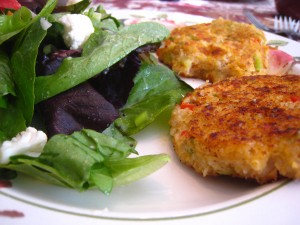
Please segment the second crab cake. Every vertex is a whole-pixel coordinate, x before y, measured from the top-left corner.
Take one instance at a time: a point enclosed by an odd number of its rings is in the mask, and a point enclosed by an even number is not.
[[[273,75],[260,75],[226,79],[217,83],[203,86],[197,89],[186,96],[180,104],[176,106],[172,113],[170,124],[171,128],[170,132],[172,137],[175,151],[181,161],[185,164],[190,166],[204,176],[228,175],[248,179],[253,179],[260,183],[270,182],[282,176],[294,179],[300,179],[300,76],[294,75],[277,76]]]
[[[167,65],[181,76],[199,78],[213,82],[219,81],[228,77],[238,77],[248,75],[266,74],[268,63],[267,57],[269,48],[266,44],[266,39],[264,33],[252,25],[226,20],[221,18],[208,23],[175,28],[171,33],[168,39],[164,41],[162,47],[157,52],[160,61]]]

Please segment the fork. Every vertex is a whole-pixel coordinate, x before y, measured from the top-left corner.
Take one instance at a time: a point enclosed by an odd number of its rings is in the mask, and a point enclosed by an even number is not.
[[[290,38],[294,40],[299,40],[300,38],[300,34],[295,31],[291,31],[290,29],[280,29],[278,28],[283,28],[284,22],[280,23],[276,23],[276,26],[274,21],[274,28],[267,26],[260,21],[251,11],[247,10],[245,10],[244,13],[248,20],[254,25],[258,28],[265,31],[273,33]],[[299,25],[294,21],[293,29],[298,29],[300,25],[300,22]],[[289,24],[288,22],[285,23]],[[275,29],[276,28],[278,29]]]
[[[248,20],[254,25],[258,28],[265,31],[275,33],[276,31],[272,28],[269,27],[264,24],[259,20],[254,15],[251,11],[247,10],[244,10],[244,13]]]
[[[274,21],[274,30],[277,32],[282,32],[288,34],[289,37],[293,39],[297,38],[298,36],[298,39],[300,35],[298,31],[300,25],[300,21],[293,20],[291,17],[281,16],[275,16]]]

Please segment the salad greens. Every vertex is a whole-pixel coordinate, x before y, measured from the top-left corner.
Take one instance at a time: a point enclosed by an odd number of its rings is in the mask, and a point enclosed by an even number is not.
[[[1,15],[0,18],[0,44],[8,40],[22,31],[33,23],[40,20],[41,17],[48,16],[54,9],[57,3],[57,0],[49,0],[45,6],[42,10],[37,16],[33,17],[33,16],[30,10],[25,7],[22,7],[11,15]]]
[[[57,72],[50,76],[41,76],[36,78],[35,87],[35,102],[37,103],[53,96],[79,84],[85,81],[114,64],[138,47],[150,43],[156,43],[158,42],[168,35],[168,30],[160,24],[150,22],[146,23],[135,24],[121,28],[118,32],[113,32],[109,31],[98,33],[99,37],[93,37],[93,39],[98,39],[98,42],[94,41],[97,45],[92,49],[89,45],[89,51],[85,52],[84,48],[82,57],[69,59],[64,61]],[[78,65],[82,65],[79,68]]]
[[[66,58],[55,74],[36,77],[35,66],[38,52],[44,39],[53,34],[53,30],[60,34],[59,26],[55,26],[58,15],[53,13],[57,0],[49,0],[41,12],[33,18],[29,9],[22,7],[11,15],[1,15],[0,24],[0,158],[2,141],[9,140],[30,125],[35,112],[35,105],[44,100],[69,89],[93,77],[114,64],[142,45],[160,42],[170,33],[163,25],[151,22],[137,24],[124,27],[115,18],[108,16],[102,8],[98,11],[90,10],[86,13],[92,20],[95,27],[95,32],[84,45],[82,55],[77,58]],[[176,77],[173,71],[152,61],[145,60],[134,80],[134,86],[130,93],[127,103],[121,110],[121,116],[109,127],[101,133],[88,129],[84,129],[70,135],[58,134],[48,140],[40,156],[34,157],[23,155],[11,156],[9,164],[0,164],[0,179],[4,179],[8,171],[15,171],[26,174],[44,181],[76,189],[81,191],[96,187],[105,194],[109,194],[114,186],[126,184],[141,178],[157,170],[169,161],[169,156],[165,154],[150,155],[135,157],[130,156],[138,153],[135,149],[136,141],[130,136],[140,131],[151,123],[164,111],[178,103],[181,99],[191,88]],[[54,24],[51,29],[44,29],[40,21],[42,17]],[[97,21],[99,11],[104,15]]]
[[[64,185],[81,191],[96,186],[105,194],[109,194],[114,186],[128,183],[145,176],[159,168],[170,160],[167,155],[149,155],[136,158],[126,158],[131,153],[137,153],[134,149],[121,141],[92,130],[83,130],[69,135],[56,135],[48,141],[41,155],[37,158],[22,155],[11,157],[12,163],[6,166],[7,169],[11,169],[28,174],[46,182],[52,181],[54,183]]]
[[[174,106],[187,92],[191,91],[191,88],[177,78],[172,71],[165,66],[151,63],[144,62],[139,72],[134,79],[135,84],[125,105],[121,110],[122,116],[115,120],[114,125],[120,129],[124,134],[131,135],[135,134],[154,121],[158,115],[167,109]]]

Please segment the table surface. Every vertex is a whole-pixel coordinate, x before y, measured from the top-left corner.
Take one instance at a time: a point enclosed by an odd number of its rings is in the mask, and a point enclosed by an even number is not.
[[[170,12],[178,12],[208,17],[212,18],[216,18],[223,17],[223,18],[241,22],[245,22],[249,23],[243,12],[246,9],[253,11],[262,21],[268,25],[272,25],[274,17],[277,14],[275,6],[274,0],[205,0],[182,0],[176,1],[168,0],[93,0],[97,3],[101,3],[106,9],[120,9],[141,10],[143,9],[156,11],[155,10]]]

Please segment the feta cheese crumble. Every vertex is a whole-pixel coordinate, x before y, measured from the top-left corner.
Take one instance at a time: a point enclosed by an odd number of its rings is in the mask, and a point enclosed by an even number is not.
[[[64,28],[64,32],[63,37],[65,43],[70,49],[74,50],[78,50],[82,49],[83,44],[85,43],[92,33],[94,33],[94,28],[92,23],[89,17],[85,15],[81,14],[66,14],[59,19],[59,22],[63,24]]]
[[[45,30],[49,29],[52,25],[50,22],[43,17],[40,19],[40,23],[43,30]]]
[[[38,157],[39,156],[45,145],[47,141],[47,137],[45,133],[43,131],[39,131],[32,127],[28,127],[25,131],[20,132],[17,136],[13,138],[9,141],[4,141],[1,146],[0,149],[0,164],[5,164],[9,163],[9,158],[12,156],[21,154]]]

